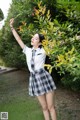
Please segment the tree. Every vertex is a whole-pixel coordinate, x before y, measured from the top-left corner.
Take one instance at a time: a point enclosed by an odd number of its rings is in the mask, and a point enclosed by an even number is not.
[[[1,9],[0,10],[0,20],[1,22],[4,18],[4,15]]]

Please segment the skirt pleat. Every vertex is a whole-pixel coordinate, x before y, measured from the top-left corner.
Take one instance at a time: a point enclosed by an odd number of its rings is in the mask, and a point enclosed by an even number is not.
[[[46,70],[42,68],[43,69],[37,70],[33,73],[30,73],[29,87],[29,95],[33,96],[37,95],[36,96],[42,95],[49,92],[50,91],[52,91],[56,89],[56,86],[54,82],[52,77],[51,76]]]

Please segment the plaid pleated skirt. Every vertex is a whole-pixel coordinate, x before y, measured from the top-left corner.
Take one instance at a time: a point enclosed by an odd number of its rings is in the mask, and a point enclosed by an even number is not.
[[[43,69],[36,70],[33,74],[31,71],[30,75],[29,86],[29,95],[32,96],[37,96],[42,95],[49,92],[50,91],[52,91],[56,89],[56,86],[54,82],[52,77],[51,76],[46,70],[42,68]]]

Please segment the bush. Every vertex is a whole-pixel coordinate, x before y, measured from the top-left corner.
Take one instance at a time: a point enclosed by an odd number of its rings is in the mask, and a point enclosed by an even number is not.
[[[7,66],[11,66],[20,68],[25,67],[26,63],[25,60],[25,56],[24,58],[22,53],[21,55],[21,50],[12,34],[9,26],[9,22],[10,18],[14,17],[15,19],[15,21],[14,26],[16,30],[17,30],[23,41],[23,42],[29,46],[30,46],[30,40],[33,34],[37,32],[38,31],[39,33],[39,25],[35,22],[34,22],[36,18],[34,18],[34,10],[37,6],[37,2],[41,0],[36,1],[38,0],[32,0],[34,1],[30,0],[26,1],[27,0],[21,0],[15,1],[17,0],[12,0],[12,2],[11,7],[10,7],[8,16],[6,22],[5,20],[5,25],[1,31],[0,40],[0,56],[6,64]],[[43,4],[48,3],[48,0],[43,0]],[[53,3],[52,2],[54,3],[54,1],[52,0],[51,4],[49,6]]]
[[[1,22],[4,18],[4,15],[1,9],[0,10],[0,20]]]
[[[79,38],[77,41],[76,36],[76,35],[79,31],[79,29],[76,29],[76,34],[74,31],[74,25],[72,21],[72,23],[68,21],[63,23],[64,24],[58,24],[60,23],[56,20],[58,19],[54,19],[54,21],[51,21],[51,19],[50,10],[46,11],[46,7],[45,6],[41,6],[41,1],[38,5],[38,9],[35,9],[35,12],[36,22],[38,22],[40,30],[41,33],[45,35],[45,40],[43,41],[43,45],[47,55],[49,56],[52,62],[52,66],[50,65],[46,65],[51,73],[52,68],[54,68],[59,71],[57,72],[61,75],[65,77],[62,78],[65,79],[63,83],[67,85],[69,84],[71,88],[80,89],[80,88],[77,84],[77,82],[80,86],[80,57],[79,53],[80,49]],[[66,73],[68,73],[68,76],[66,80],[66,77]]]
[[[30,45],[30,40],[31,36],[30,35],[33,30],[32,30],[34,26],[35,25],[30,24],[30,26],[29,23],[33,22],[32,19],[33,19],[32,12],[30,1],[32,0],[25,1],[27,0],[22,1],[24,0],[18,0],[20,1],[13,0],[12,3],[12,4],[10,8],[7,20],[5,22],[5,26],[2,28],[0,36],[0,56],[6,64],[6,66],[9,66],[21,68],[25,66],[26,64],[25,58],[23,54],[21,54],[21,49],[18,45],[14,37],[13,36],[9,26],[9,22],[10,18],[14,17],[15,19],[14,28],[15,26],[15,28],[18,32],[25,44],[27,43],[27,45]],[[22,31],[25,30],[25,32]],[[27,22],[27,25],[26,24]],[[29,25],[29,28],[28,26]]]

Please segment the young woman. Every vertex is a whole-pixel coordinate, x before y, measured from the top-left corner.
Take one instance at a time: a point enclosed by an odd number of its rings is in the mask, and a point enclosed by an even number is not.
[[[32,48],[30,48],[25,45],[16,31],[13,26],[14,20],[14,18],[13,18],[11,19],[10,20],[10,24],[11,30],[15,38],[20,46],[23,50],[23,52],[26,56],[27,64],[30,72],[29,89],[29,95],[34,96],[36,96],[38,99],[42,108],[45,120],[50,120],[50,114],[52,119],[52,120],[56,120],[56,115],[55,108],[53,100],[54,95],[54,91],[56,88],[55,84],[50,74],[44,69],[44,65],[46,57],[46,54],[44,49],[42,48],[41,43],[44,38],[45,37],[41,34],[36,33],[32,38],[31,41]]]

